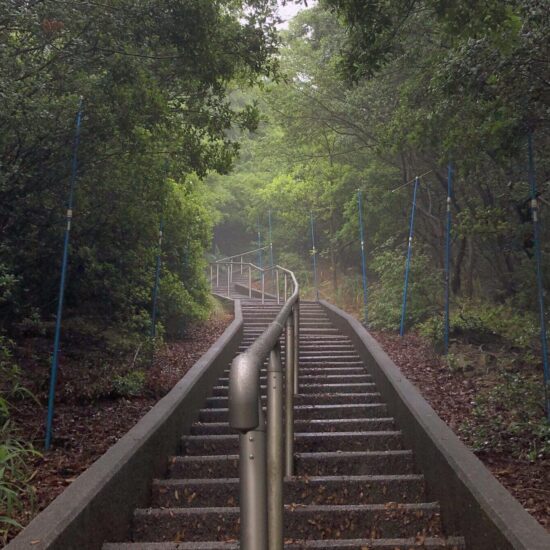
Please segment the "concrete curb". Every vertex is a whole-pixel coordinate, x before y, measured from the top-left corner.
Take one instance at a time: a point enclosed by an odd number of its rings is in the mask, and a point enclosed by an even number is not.
[[[409,382],[377,342],[356,319],[328,302],[321,300],[320,304],[324,307],[331,321],[351,339],[373,378],[389,409],[403,433],[406,444],[412,448],[418,466],[426,478],[427,494],[429,498],[440,502],[445,530],[448,535],[464,535],[468,550],[550,550],[550,536],[546,531],[496,479],[475,455],[465,446],[445,423],[440,419],[415,386]]]
[[[152,478],[162,476],[167,466],[167,457],[178,449],[181,436],[188,432],[215,383],[236,353],[242,337],[243,323],[240,301],[234,300],[235,318],[228,328],[167,395],[158,402],[144,417],[44,510],[7,546],[5,550],[99,550],[105,541],[113,542],[127,540],[134,509],[147,505],[150,495],[150,487]]]

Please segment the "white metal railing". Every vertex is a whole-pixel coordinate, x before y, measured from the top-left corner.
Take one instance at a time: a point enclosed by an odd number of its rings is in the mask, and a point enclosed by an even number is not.
[[[238,259],[240,263],[244,263],[244,258],[249,255],[258,253],[265,250],[272,250],[272,243],[256,249],[251,250],[231,256],[226,257],[216,261],[221,262],[233,261]]]
[[[283,524],[284,509],[283,490],[284,476],[294,476],[294,396],[298,393],[299,357],[299,287],[294,273],[278,265],[263,269],[250,263],[220,261],[211,266],[211,280],[214,280],[214,268],[218,289],[220,281],[226,284],[229,297],[234,279],[234,271],[241,267],[241,274],[247,272],[249,297],[255,291],[261,293],[262,304],[265,300],[266,277],[270,278],[276,292],[268,296],[278,303],[284,302],[275,319],[247,350],[236,357],[231,364],[229,383],[229,425],[239,433],[240,511],[240,550],[279,550],[283,550],[284,543]],[[266,378],[266,415],[263,410],[260,377],[262,366],[268,360]],[[283,333],[285,338],[285,372],[283,373],[280,338]],[[252,286],[252,272],[257,273],[261,287],[259,291]],[[226,275],[226,280],[220,279],[220,267]]]
[[[279,266],[273,266],[262,268],[250,262],[219,261],[209,264],[211,289],[230,297],[236,283],[243,287],[249,298],[259,295],[264,305],[266,297],[276,300],[278,304],[286,302],[289,296],[291,281],[291,272]],[[267,288],[271,289],[273,293],[269,295]],[[241,275],[240,279],[236,279],[236,275]]]

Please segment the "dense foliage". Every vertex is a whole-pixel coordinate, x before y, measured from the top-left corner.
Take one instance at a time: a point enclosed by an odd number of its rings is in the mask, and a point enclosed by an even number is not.
[[[104,2],[10,1],[0,2],[0,358],[4,363],[0,377],[0,517],[10,512],[12,491],[18,479],[18,458],[24,454],[8,428],[8,402],[13,401],[14,365],[19,361],[23,378],[31,378],[40,398],[45,394],[58,293],[76,111],[80,96],[84,99],[62,339],[61,367],[69,365],[77,385],[61,383],[60,396],[74,392],[76,397],[116,394],[131,395],[140,383],[139,375],[117,371],[134,357],[144,358],[150,329],[152,293],[161,218],[164,224],[158,334],[180,336],[189,320],[206,317],[210,306],[208,288],[204,273],[204,251],[210,244],[213,220],[202,178],[211,171],[228,172],[238,151],[237,134],[257,126],[258,114],[252,101],[234,106],[228,94],[236,86],[245,87],[276,74],[276,37],[271,0],[186,0],[111,0]],[[8,348],[6,336],[14,342],[13,353],[4,362]]]
[[[445,224],[448,162],[453,162],[455,178],[452,205],[451,341],[467,347],[454,349],[448,367],[461,362],[460,353],[497,354],[499,359],[488,369],[476,370],[476,376],[488,376],[487,393],[480,394],[476,410],[480,419],[494,405],[499,392],[526,406],[520,423],[511,410],[509,415],[487,416],[487,425],[475,436],[490,443],[486,433],[521,430],[547,455],[549,431],[545,427],[534,252],[527,166],[527,134],[533,134],[542,226],[543,286],[550,289],[550,159],[549,155],[550,12],[547,1],[450,2],[443,0],[380,1],[325,0],[294,18],[285,37],[280,61],[286,78],[256,96],[265,113],[259,129],[245,145],[236,173],[209,179],[216,188],[221,221],[214,239],[223,246],[229,234],[247,231],[252,242],[258,218],[266,235],[268,209],[272,209],[274,243],[279,259],[299,272],[302,283],[312,286],[310,212],[314,216],[321,263],[321,293],[361,312],[360,256],[356,190],[363,192],[369,291],[369,326],[394,330],[399,326],[413,177],[421,175],[415,227],[407,325],[416,326],[441,349],[443,326]],[[506,442],[520,440],[511,435]]]
[[[276,244],[285,252],[302,254],[311,248],[308,226],[309,211],[315,215],[322,258],[335,291],[343,291],[337,277],[347,273],[357,274],[358,256],[357,188],[364,192],[369,275],[374,287],[385,278],[397,294],[403,281],[389,275],[388,253],[399,263],[404,259],[414,175],[421,175],[413,259],[421,278],[433,280],[430,304],[411,308],[411,321],[419,320],[441,305],[444,249],[447,163],[452,161],[455,169],[455,191],[453,197],[452,285],[454,298],[476,298],[534,310],[536,300],[532,235],[527,177],[527,131],[533,132],[541,214],[544,223],[548,204],[550,162],[545,152],[548,142],[548,51],[550,20],[544,2],[532,0],[478,4],[434,1],[391,2],[341,2],[328,0],[296,17],[287,34],[281,62],[287,78],[258,96],[266,111],[265,123],[246,146],[236,175],[212,179],[235,190],[227,204],[220,193],[220,207],[227,227],[240,222],[232,212],[246,209],[245,201],[252,195],[256,203],[249,208],[248,227],[252,230],[259,214],[265,229],[268,207],[274,211]],[[545,287],[550,285],[548,224],[543,223]],[[383,319],[375,317],[383,326],[395,326],[396,315]]]
[[[256,123],[255,107],[250,104],[234,110],[226,95],[231,82],[251,83],[259,77],[271,74],[275,40],[268,14],[269,2],[250,1],[245,12],[240,2],[226,2],[153,0],[139,3],[119,0],[107,4],[43,2],[5,2],[0,9],[0,226],[3,234],[0,252],[0,327],[11,334],[20,333],[27,320],[49,322],[55,310],[74,120],[79,95],[85,99],[79,154],[79,173],[70,256],[67,301],[69,316],[85,317],[103,327],[114,324],[132,333],[142,333],[148,324],[159,220],[165,218],[161,319],[174,328],[186,317],[201,316],[208,303],[202,270],[203,249],[208,245],[212,222],[204,203],[202,184],[194,175],[203,176],[210,170],[227,171],[237,151],[237,144],[227,136],[229,128],[253,128]]]

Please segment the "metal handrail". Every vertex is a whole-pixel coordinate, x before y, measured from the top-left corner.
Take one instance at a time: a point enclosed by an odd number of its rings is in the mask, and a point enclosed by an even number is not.
[[[252,298],[252,293],[253,289],[252,284],[252,270],[256,270],[260,274],[262,303],[265,301],[265,272],[271,268],[264,269],[259,267],[252,263],[248,262],[244,263],[240,262],[223,262],[219,261],[210,264],[210,282],[212,290],[214,286],[214,279],[216,282],[216,287],[220,288],[220,267],[226,267],[227,278],[226,281],[227,296],[230,297],[231,291],[231,286],[233,283],[233,267],[236,266],[240,267],[240,273],[242,274],[244,269],[248,267],[248,286],[249,298]]]
[[[275,273],[283,273],[292,280],[293,291],[274,320],[246,351],[235,358],[231,365],[229,381],[229,425],[239,432],[239,446],[241,537],[240,546],[241,550],[267,550],[269,540],[269,550],[282,550],[284,545],[283,528],[284,503],[283,498],[283,475],[292,476],[294,471],[294,396],[298,391],[299,322],[299,286],[293,272],[275,265]],[[279,340],[284,330],[286,338],[286,361],[285,422],[283,423],[283,373]],[[263,364],[267,356],[267,423],[262,408],[260,373]]]
[[[215,263],[221,262],[225,262],[229,260],[231,260],[235,258],[242,258],[247,255],[259,252],[260,251],[265,250],[270,248],[270,245],[265,245],[265,246],[252,250],[237,254],[232,256],[226,257],[216,261]]]

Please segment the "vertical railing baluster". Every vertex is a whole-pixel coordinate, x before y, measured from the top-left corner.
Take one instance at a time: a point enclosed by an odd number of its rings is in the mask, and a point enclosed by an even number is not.
[[[266,433],[264,413],[260,402],[258,404],[259,424],[257,428],[248,432],[239,434],[240,510],[241,550],[267,550],[267,514],[266,453]]]
[[[283,375],[279,343],[271,350],[267,370],[267,505],[269,550],[283,550],[283,518],[284,514],[283,485],[284,474],[283,443]]]
[[[279,306],[280,302],[280,297],[279,278],[279,274],[278,270],[275,270],[276,284],[276,289],[277,303]],[[285,303],[286,301],[286,295],[285,297]]]
[[[227,283],[227,296],[230,297],[230,280],[229,269],[229,265],[226,265]]]
[[[286,324],[286,375],[285,416],[285,476],[292,476],[294,472],[294,383],[294,317],[292,312],[287,319]]]
[[[293,381],[294,393],[296,396],[299,392],[299,357],[300,335],[300,330],[299,325],[300,319],[299,304],[299,300],[297,300],[293,310],[294,324],[294,363],[293,367],[294,371],[294,377]]]
[[[252,298],[252,270],[250,264],[248,267],[248,280],[249,294],[249,298]]]

